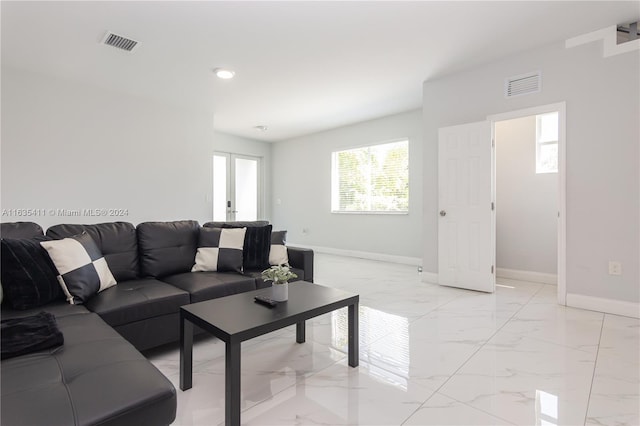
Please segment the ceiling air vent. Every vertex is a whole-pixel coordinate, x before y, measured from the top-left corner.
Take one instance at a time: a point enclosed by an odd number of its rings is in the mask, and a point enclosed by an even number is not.
[[[529,94],[541,92],[541,73],[538,71],[511,77],[510,77],[505,80],[505,98],[509,98]]]
[[[132,51],[138,44],[138,42],[110,32],[107,32],[103,40],[103,44],[110,46],[120,49],[128,51]]]

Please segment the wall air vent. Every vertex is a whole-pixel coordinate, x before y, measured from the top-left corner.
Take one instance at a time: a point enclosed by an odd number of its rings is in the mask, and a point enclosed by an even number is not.
[[[541,91],[541,73],[538,71],[511,77],[510,77],[505,80],[505,99],[528,94],[537,93]]]
[[[139,44],[138,42],[110,32],[108,32],[103,39],[103,44],[110,46],[127,51],[131,51]]]

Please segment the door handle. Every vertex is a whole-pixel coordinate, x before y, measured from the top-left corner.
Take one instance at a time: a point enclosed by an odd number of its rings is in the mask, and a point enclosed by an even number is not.
[[[447,215],[445,214],[447,214],[445,210],[442,210],[438,213],[441,214],[439,215],[443,217]]]

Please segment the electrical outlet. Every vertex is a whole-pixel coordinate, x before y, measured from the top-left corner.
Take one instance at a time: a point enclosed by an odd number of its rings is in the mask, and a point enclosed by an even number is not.
[[[307,228],[303,228],[302,230],[302,234],[306,234],[305,235],[309,233],[309,229]]]
[[[609,275],[622,275],[622,263],[618,261],[609,261],[609,267],[608,265]]]

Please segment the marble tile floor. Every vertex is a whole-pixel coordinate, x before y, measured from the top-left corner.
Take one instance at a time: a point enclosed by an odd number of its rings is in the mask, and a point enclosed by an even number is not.
[[[316,283],[360,293],[360,367],[349,368],[346,359],[346,308],[307,322],[307,343],[297,345],[292,327],[242,343],[242,423],[250,425],[572,425],[640,425],[640,320],[636,319],[565,307],[556,304],[556,286],[500,279],[496,294],[485,294],[423,283],[416,267],[316,253]],[[175,385],[178,393],[178,410],[175,425],[224,425],[224,344],[217,339],[203,336],[195,343],[193,388],[183,393],[179,388],[178,345],[168,345],[145,354]]]

